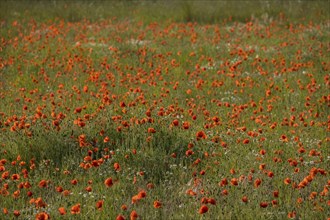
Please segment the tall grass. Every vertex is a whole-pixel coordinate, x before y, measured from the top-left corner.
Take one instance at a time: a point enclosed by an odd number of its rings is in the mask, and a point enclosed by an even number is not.
[[[128,220],[135,209],[141,219],[284,219],[288,217],[300,219],[329,219],[329,118],[329,22],[328,1],[275,1],[1,1],[0,82],[0,203],[1,219],[32,219],[42,212],[48,213],[52,219],[115,219],[121,214]],[[81,205],[80,214],[70,214],[77,203]],[[140,192],[146,192],[146,196],[134,201]],[[200,208],[208,206],[208,212],[200,214]],[[156,201],[161,201],[161,207],[153,207]],[[97,205],[100,200],[104,202],[102,209]],[[59,211],[61,207],[66,210],[66,214]],[[105,182],[110,176],[113,183]]]
[[[162,1],[158,0],[150,1],[88,1],[81,0],[71,1],[51,0],[43,1],[39,0],[31,1],[16,1],[4,0],[1,5],[1,19],[10,20],[29,18],[44,21],[60,18],[71,22],[80,21],[85,19],[93,21],[112,18],[140,20],[148,22],[163,21],[171,20],[177,22],[195,22],[212,24],[221,22],[225,20],[244,22],[252,17],[256,18],[271,19],[277,18],[282,13],[290,21],[294,21],[298,22],[313,21],[329,19],[329,0],[318,0],[314,1],[300,0],[287,1],[283,0],[261,0],[249,1],[245,0],[231,1],[176,1],[172,0],[168,1]]]

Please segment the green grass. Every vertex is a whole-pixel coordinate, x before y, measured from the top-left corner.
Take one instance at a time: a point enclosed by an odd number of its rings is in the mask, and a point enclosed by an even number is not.
[[[11,1],[5,0],[1,7],[2,11],[1,18],[11,20],[32,17],[37,20],[45,21],[45,22],[60,18],[64,19],[70,22],[75,22],[82,21],[86,19],[92,21],[104,20],[110,18],[149,22],[173,21],[178,22],[218,23],[227,20],[245,22],[253,17],[257,18],[261,18],[265,20],[278,18],[279,14],[283,13],[286,19],[298,22],[305,22],[311,20],[322,20],[330,18],[327,10],[329,2],[325,0],[309,1],[300,1],[296,0],[292,1],[276,0],[260,1],[247,1],[243,0],[235,1],[137,1],[63,1],[50,0],[46,1]]]
[[[37,213],[46,212],[53,219],[115,219],[119,214],[128,219],[134,209],[141,219],[285,219],[294,211],[296,219],[329,219],[329,124],[329,22],[328,1],[108,1],[4,1],[0,8],[1,31],[0,86],[0,207],[3,219],[13,219],[15,209],[21,213],[18,219],[36,218]],[[208,203],[209,212],[198,214],[205,198],[215,198],[216,205]],[[313,173],[313,179],[304,188],[296,186]],[[80,215],[70,214],[71,207],[81,203]],[[131,201],[143,189],[147,195],[136,203]],[[37,207],[33,200],[40,197],[48,205]],[[103,182],[110,176],[114,185],[107,188]],[[105,201],[102,210],[97,210],[95,203],[100,200]],[[66,197],[58,190],[59,186],[70,192]],[[163,204],[158,210],[152,206],[156,200]],[[64,207],[68,213],[60,216],[59,207]],[[41,180],[47,180],[46,188],[38,186]],[[201,130],[205,133],[206,139],[196,137]],[[261,201],[269,204],[265,209],[260,206]],[[115,170],[114,163],[119,163],[121,170]],[[248,197],[248,203],[241,202],[244,195]],[[257,179],[262,181],[259,187],[254,186]],[[234,178],[238,180],[237,186],[230,183]],[[291,184],[283,183],[286,178],[290,178]],[[93,187],[91,193],[86,190],[87,186]],[[278,197],[273,196],[274,191],[279,191]],[[220,184],[226,178],[228,185]],[[188,122],[187,130],[182,126]],[[152,127],[156,133],[149,132]]]

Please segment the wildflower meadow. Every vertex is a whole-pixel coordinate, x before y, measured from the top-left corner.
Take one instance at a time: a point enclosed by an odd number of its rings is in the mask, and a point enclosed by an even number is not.
[[[301,0],[233,1],[31,1],[1,1],[0,8],[0,219],[114,219],[118,220],[151,219],[177,220],[198,219],[330,219],[330,134],[330,0],[305,1]]]

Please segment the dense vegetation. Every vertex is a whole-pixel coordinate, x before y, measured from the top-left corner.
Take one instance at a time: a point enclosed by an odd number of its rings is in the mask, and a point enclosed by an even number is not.
[[[1,3],[0,90],[0,204],[3,219],[38,219],[283,219],[287,218],[308,219],[330,219],[329,201],[330,119],[329,115],[330,97],[330,32],[329,1],[165,1],[122,1],[118,2],[88,1],[6,1]]]

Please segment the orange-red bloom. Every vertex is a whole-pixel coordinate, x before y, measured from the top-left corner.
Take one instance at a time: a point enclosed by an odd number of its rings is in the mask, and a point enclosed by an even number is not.
[[[92,187],[90,186],[88,186],[84,189],[88,192],[91,192],[92,191]]]
[[[262,180],[258,178],[258,179],[255,180],[254,184],[255,188],[258,188],[262,182]]]
[[[190,150],[187,150],[185,154],[186,154],[187,157],[195,153],[193,151],[189,149]]]
[[[179,124],[179,120],[176,119],[172,121],[172,125],[174,126],[178,126]]]
[[[148,133],[156,133],[156,130],[155,129],[150,127],[149,129],[148,127]]]
[[[146,197],[146,192],[143,190],[141,190],[138,194],[138,198],[141,199]]]
[[[119,163],[114,163],[114,167],[115,171],[120,171],[120,167]]]
[[[81,206],[79,202],[78,204],[77,204],[73,206],[72,206],[71,210],[71,214],[79,214],[81,209]]]
[[[239,185],[238,184],[238,179],[236,178],[232,178],[231,180],[231,184],[235,186]]]
[[[63,196],[69,196],[71,192],[68,190],[64,190],[62,193]]]
[[[134,209],[130,214],[130,220],[136,220],[138,217],[138,215],[136,211]]]
[[[9,177],[9,171],[4,171],[6,172],[3,172],[1,177],[3,178],[1,179],[8,179]]]
[[[207,201],[207,203],[214,205],[216,205],[216,200],[213,198],[208,198]]]
[[[116,218],[116,220],[125,220],[125,217],[122,215],[118,215]]]
[[[199,214],[203,214],[207,212],[208,212],[208,207],[206,205],[202,205],[199,210]]]
[[[43,208],[47,206],[47,204],[43,201],[41,197],[39,197],[34,201],[36,208]]]
[[[13,212],[14,216],[18,217],[19,215],[20,217],[20,213],[21,214],[19,210],[14,210]]]
[[[219,186],[222,186],[220,187],[228,185],[228,180],[225,178],[223,178],[219,184]]]
[[[287,185],[291,183],[291,179],[290,178],[286,178],[284,181],[285,184]]]
[[[5,214],[5,215],[9,213],[8,209],[7,208],[3,208],[3,214]]]
[[[66,213],[66,211],[64,207],[60,207],[58,210],[60,214],[61,215],[65,215]]]
[[[162,204],[161,203],[160,201],[156,200],[156,202],[155,200],[153,204],[154,208],[160,208]]]
[[[295,218],[296,217],[296,213],[294,210],[293,212],[289,212],[287,216],[289,218]]]
[[[278,205],[278,201],[276,200],[272,200],[272,205],[274,206]]]
[[[11,179],[15,181],[15,180],[19,180],[20,178],[19,174],[13,174],[11,178]]]
[[[48,181],[46,180],[41,180],[38,185],[40,188],[44,188],[48,186]]]
[[[141,199],[139,197],[138,195],[134,195],[131,200],[131,203],[134,204]]]
[[[207,139],[207,137],[204,131],[198,131],[196,134],[196,139],[198,140],[203,139]]]
[[[46,220],[50,219],[50,218],[49,214],[48,214],[44,212],[40,212],[42,213],[38,213],[36,216],[36,220]]]
[[[261,202],[260,205],[260,207],[265,208],[269,205],[268,204],[267,202]]]
[[[243,142],[243,144],[248,144],[250,142],[249,139],[244,139]]]
[[[113,185],[113,181],[111,177],[107,178],[104,182],[104,183],[106,186],[107,187],[111,187]]]
[[[98,210],[102,210],[102,209],[104,202],[103,200],[100,200],[96,202],[96,209]]]
[[[288,142],[289,141],[286,135],[281,135],[280,140],[284,142]]]
[[[184,130],[185,128],[185,130],[189,129],[190,125],[189,122],[183,122],[182,126]]]
[[[126,209],[127,211],[127,207],[124,203],[121,207],[121,209],[125,211]]]

